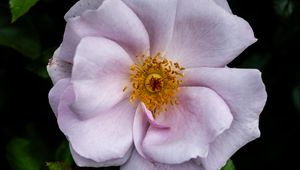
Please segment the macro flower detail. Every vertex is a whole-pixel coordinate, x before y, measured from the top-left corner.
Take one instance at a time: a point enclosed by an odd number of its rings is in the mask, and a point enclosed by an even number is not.
[[[256,41],[251,28],[246,21],[232,14],[226,0],[80,0],[64,15],[67,23],[62,43],[49,62],[47,68],[54,85],[49,94],[49,102],[57,118],[59,127],[69,141],[72,155],[77,165],[90,167],[119,166],[124,170],[141,169],[192,169],[215,170],[220,169],[237,150],[260,135],[258,127],[259,116],[265,104],[267,96],[260,72],[254,69],[244,69],[230,68],[226,65]]]
[[[142,63],[140,65],[136,64],[131,66],[131,72],[130,81],[132,84],[132,94],[129,101],[133,102],[137,97],[143,103],[144,103],[147,109],[150,110],[154,118],[158,116],[161,111],[167,111],[167,104],[171,105],[178,104],[176,98],[176,93],[179,89],[179,86],[182,82],[183,73],[180,72],[185,69],[178,64],[168,60],[159,53],[153,57],[149,56],[144,59],[144,55],[141,56]]]

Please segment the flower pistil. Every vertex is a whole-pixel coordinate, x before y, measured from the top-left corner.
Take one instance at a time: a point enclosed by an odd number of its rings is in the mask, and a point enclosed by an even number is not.
[[[184,67],[182,67],[176,62],[174,63],[166,58],[164,55],[163,57],[159,51],[155,56],[146,56],[144,55],[138,56],[141,60],[140,64],[133,64],[130,68],[131,72],[130,77],[130,82],[133,89],[130,98],[130,102],[134,103],[133,102],[137,99],[144,103],[148,110],[152,112],[154,119],[163,111],[167,111],[167,106],[170,105],[178,104],[176,93],[179,91],[179,87],[182,82],[183,73]]]

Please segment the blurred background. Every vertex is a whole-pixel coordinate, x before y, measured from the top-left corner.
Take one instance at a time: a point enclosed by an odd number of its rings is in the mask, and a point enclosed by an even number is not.
[[[52,85],[46,71],[46,66],[54,50],[58,47],[62,40],[65,24],[63,17],[66,12],[76,1],[72,0],[28,0],[24,1],[18,0],[10,0],[11,6],[10,10],[9,0],[0,0],[0,121],[0,144],[1,160],[0,169],[33,170],[61,167],[76,169],[84,169],[75,167],[70,156],[65,138],[58,128],[55,117],[48,103],[48,93]],[[266,86],[268,97],[267,103],[260,119],[261,137],[245,146],[233,155],[232,159],[237,170],[289,170],[299,169],[300,137],[300,64],[299,60],[300,40],[300,2],[296,0],[228,0],[233,13],[243,18],[249,22],[253,29],[258,41],[246,50],[228,66],[230,67],[251,68],[256,68],[262,71],[263,80]],[[18,8],[19,3],[24,5]],[[118,168],[105,168],[109,170]],[[46,162],[50,162],[46,167]]]

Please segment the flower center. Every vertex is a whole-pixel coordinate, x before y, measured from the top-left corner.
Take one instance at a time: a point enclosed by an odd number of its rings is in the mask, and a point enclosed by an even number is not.
[[[155,73],[151,73],[153,74],[148,75],[145,80],[145,86],[148,91],[153,93],[161,91],[163,87],[163,80],[160,74]]]
[[[154,56],[143,56],[145,55],[137,56],[142,59],[140,63],[131,65],[130,71],[131,69],[130,79],[131,85],[133,90],[129,100],[133,103],[137,99],[144,103],[147,108],[152,112],[154,119],[159,115],[162,110],[167,111],[167,106],[170,105],[178,104],[176,94],[179,90],[179,87],[182,82],[183,73],[181,72],[185,69],[178,64],[166,59],[166,57],[161,55],[161,53],[158,53]],[[123,89],[126,90],[126,87]]]

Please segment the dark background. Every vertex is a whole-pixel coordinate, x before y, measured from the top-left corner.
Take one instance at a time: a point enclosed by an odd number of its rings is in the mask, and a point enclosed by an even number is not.
[[[26,164],[46,169],[45,162],[65,161],[69,159],[65,149],[67,145],[64,137],[58,128],[55,117],[48,103],[48,93],[52,84],[46,73],[45,67],[55,48],[59,46],[62,40],[65,24],[63,17],[65,13],[76,1],[72,0],[41,0],[26,14],[11,24],[11,15],[9,9],[8,0],[1,0],[0,4],[0,117],[0,144],[1,160],[0,169],[26,169]],[[299,169],[300,137],[300,62],[298,62],[300,45],[300,3],[296,0],[228,0],[233,13],[243,18],[249,22],[253,29],[258,41],[246,50],[228,66],[244,68],[256,68],[262,71],[263,80],[266,86],[268,97],[267,103],[260,119],[261,137],[240,149],[232,158],[237,170],[280,170]],[[6,43],[1,42],[4,38]]]

